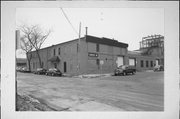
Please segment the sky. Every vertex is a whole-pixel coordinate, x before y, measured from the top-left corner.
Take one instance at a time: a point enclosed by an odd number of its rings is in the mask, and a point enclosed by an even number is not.
[[[141,38],[150,35],[159,34],[164,36],[164,9],[160,8],[61,8],[16,8],[16,25],[17,27],[23,24],[35,25],[36,24],[40,25],[44,29],[49,30],[47,29],[53,30],[42,46],[42,48],[68,41],[78,38],[79,25],[81,21],[81,37],[85,36],[85,27],[88,27],[88,35],[99,37],[104,37],[114,39],[119,41],[125,43],[129,44],[128,50],[130,51],[139,49],[139,42],[143,39]],[[71,26],[63,14],[62,9],[65,13],[73,26],[75,31]],[[25,57],[22,51],[19,51],[19,57]]]

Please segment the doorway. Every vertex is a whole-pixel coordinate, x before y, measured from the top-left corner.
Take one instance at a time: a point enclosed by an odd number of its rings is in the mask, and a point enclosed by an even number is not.
[[[124,58],[122,56],[118,56],[120,57],[117,57],[116,64],[117,62],[117,67],[122,66],[120,65],[124,65]]]
[[[67,64],[68,63],[64,62],[64,73],[68,72],[67,71]]]

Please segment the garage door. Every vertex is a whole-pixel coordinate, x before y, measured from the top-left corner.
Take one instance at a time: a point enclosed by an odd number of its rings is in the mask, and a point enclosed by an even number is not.
[[[129,60],[129,65],[134,66],[135,66],[135,60],[136,59],[132,58],[130,59]]]
[[[122,57],[117,57],[117,61],[116,62],[118,67],[124,64],[124,58]]]

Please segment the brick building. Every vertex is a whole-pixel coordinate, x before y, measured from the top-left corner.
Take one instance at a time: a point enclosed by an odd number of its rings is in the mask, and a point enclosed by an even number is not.
[[[85,35],[85,37],[82,37],[79,43],[79,39],[72,40],[67,42],[55,45],[39,50],[40,55],[42,62],[41,61],[43,68],[48,69],[53,67],[57,67],[59,69],[64,73],[67,73],[73,75],[81,74],[102,73],[106,73],[113,72],[116,67],[124,64],[128,64],[127,59],[127,50],[128,44],[122,43],[112,39],[95,37],[93,36]],[[32,56],[31,65],[31,70],[34,71],[39,67],[39,61],[37,55],[35,51],[34,51],[29,54],[27,54]]]
[[[153,36],[147,38],[147,39],[143,38],[143,39],[140,43],[140,49],[137,51],[128,51],[128,44],[119,42],[117,40],[106,38],[100,38],[88,35],[86,35],[79,40],[79,39],[77,39],[62,43],[41,49],[40,48],[39,52],[42,62],[42,67],[46,69],[52,68],[55,67],[59,69],[64,73],[70,74],[73,75],[83,74],[106,73],[112,73],[117,66],[124,65],[131,65],[135,66],[138,71],[147,70],[153,69],[154,66],[160,64],[164,64],[164,53],[162,48],[164,47],[162,38],[165,38],[160,36],[153,37]],[[33,51],[27,55],[32,55],[32,59],[30,65],[32,71],[36,71],[36,69],[40,67],[39,65],[39,61],[37,55],[35,51]],[[162,39],[160,40],[157,39]]]
[[[164,65],[164,36],[158,35],[150,35],[152,36],[143,37],[141,43],[140,41],[140,46],[139,50],[133,51],[128,51],[129,63],[129,64],[137,66],[136,67],[136,69],[140,71],[145,70],[151,70],[156,65]]]

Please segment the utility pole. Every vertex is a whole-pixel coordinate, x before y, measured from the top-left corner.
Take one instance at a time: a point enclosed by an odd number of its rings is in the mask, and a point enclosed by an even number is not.
[[[78,74],[79,76],[80,68],[80,43],[81,31],[81,23],[80,21],[79,28],[79,32],[78,36],[79,34],[78,38],[79,36],[78,45]]]

